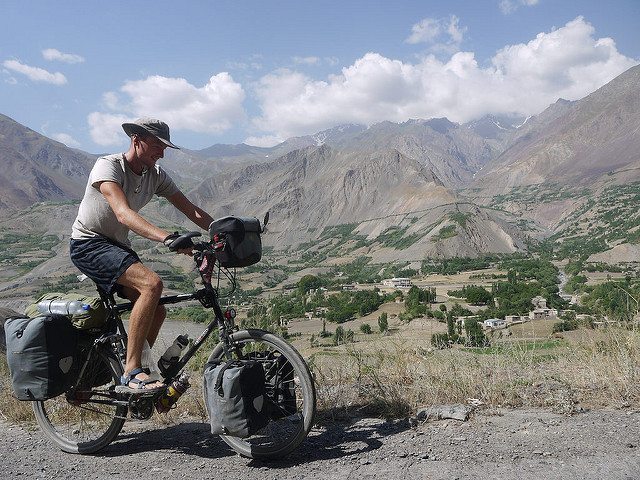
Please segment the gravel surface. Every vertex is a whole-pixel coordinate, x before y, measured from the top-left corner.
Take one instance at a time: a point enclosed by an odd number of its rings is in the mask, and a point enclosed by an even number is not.
[[[239,457],[218,438],[210,435],[207,425],[189,420],[163,427],[154,422],[128,422],[117,440],[97,454],[90,456],[65,454],[47,441],[35,427],[21,427],[0,422],[1,463],[4,478],[46,479],[71,478],[135,478],[141,480],[170,478],[208,479],[212,478],[247,479],[395,479],[640,479],[640,412],[625,410],[588,411],[570,417],[536,410],[513,410],[491,414],[478,412],[465,422],[450,420],[430,421],[411,428],[407,420],[391,422],[375,419],[359,419],[349,423],[334,423],[316,427],[303,445],[285,460],[267,463]]]

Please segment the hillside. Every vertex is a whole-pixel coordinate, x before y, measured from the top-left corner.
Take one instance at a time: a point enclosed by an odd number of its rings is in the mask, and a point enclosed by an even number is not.
[[[292,138],[270,149],[243,145],[215,145],[202,150],[168,151],[162,163],[191,198],[217,216],[232,214],[261,216],[270,210],[272,221],[265,244],[282,250],[315,242],[330,255],[367,255],[381,261],[419,261],[427,257],[474,256],[484,252],[511,252],[527,250],[527,241],[549,238],[569,249],[593,236],[587,254],[603,252],[620,245],[637,243],[640,220],[633,206],[638,198],[637,184],[640,180],[640,94],[640,67],[634,67],[587,97],[571,103],[560,99],[539,115],[527,119],[488,116],[463,125],[440,119],[418,119],[400,123],[384,122],[370,126],[344,125],[308,136]],[[79,199],[94,156],[66,147],[4,117],[0,118],[0,210],[19,216],[21,210],[39,202],[67,202]],[[146,210],[169,223],[191,228],[173,209],[157,201]],[[340,230],[339,241],[329,238]]]
[[[483,185],[485,190],[501,193],[507,188],[543,183],[587,186],[609,174],[619,175],[619,179],[626,181],[640,179],[640,136],[638,132],[640,117],[640,65],[629,70],[595,92],[580,100],[573,102],[560,101],[518,130],[507,149],[500,155],[494,158],[472,183],[471,187]]]
[[[70,149],[63,145],[19,124],[8,117],[0,114],[0,210],[25,208],[37,202],[48,201],[65,201],[81,198],[89,171],[96,157],[77,150]]]

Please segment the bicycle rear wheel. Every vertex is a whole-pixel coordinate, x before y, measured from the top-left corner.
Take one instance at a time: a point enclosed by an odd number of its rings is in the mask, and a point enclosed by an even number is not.
[[[239,438],[221,434],[221,438],[239,454],[251,458],[273,459],[282,457],[290,453],[304,441],[313,424],[316,403],[315,386],[307,365],[300,354],[282,338],[265,331],[251,329],[236,332],[230,336],[235,347],[232,358],[256,360],[263,364],[265,372],[267,393],[273,405],[272,419],[266,427],[248,438]],[[209,362],[223,357],[223,344],[218,344],[209,357]]]
[[[113,403],[116,398],[114,389],[122,374],[122,367],[118,361],[99,350],[94,349],[90,353],[91,357],[76,387],[57,397],[43,401],[32,402],[36,419],[43,433],[55,444],[64,451],[70,453],[91,454],[103,448],[115,439],[124,424],[128,407]]]

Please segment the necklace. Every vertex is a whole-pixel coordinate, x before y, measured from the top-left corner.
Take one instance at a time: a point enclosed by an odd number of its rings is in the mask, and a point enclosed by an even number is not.
[[[142,185],[144,181],[144,177],[148,170],[146,167],[143,167],[141,174],[140,182],[136,188],[135,187],[134,193],[140,193],[142,186]]]
[[[134,193],[138,194],[141,191],[143,182],[144,182],[144,177],[148,170],[147,166],[143,166],[140,176],[140,181],[136,188],[134,189]],[[125,154],[123,152],[122,157],[123,161],[126,166],[127,163],[127,159]],[[129,165],[129,169],[132,170],[130,166]],[[127,168],[124,166],[123,164],[123,168]]]

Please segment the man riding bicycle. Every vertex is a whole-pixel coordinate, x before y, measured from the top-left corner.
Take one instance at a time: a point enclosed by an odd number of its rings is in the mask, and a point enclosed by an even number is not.
[[[126,364],[118,391],[135,394],[153,392],[167,386],[150,378],[147,371],[142,369],[141,358],[145,340],[153,346],[166,315],[165,307],[158,304],[163,288],[162,280],[156,273],[143,265],[138,255],[132,250],[128,235],[130,230],[150,240],[162,242],[172,250],[187,254],[191,252],[189,239],[179,245],[175,242],[177,236],[149,222],[137,212],[156,195],[165,197],[180,211],[202,229],[207,230],[213,220],[210,215],[187,199],[164,170],[155,163],[164,156],[166,147],[178,149],[170,140],[169,128],[166,123],[155,119],[143,118],[121,125],[130,139],[130,146],[126,153],[113,154],[98,158],[91,172],[72,230],[70,245],[70,257],[75,266],[95,282],[100,289],[109,294],[114,292],[135,302],[130,315]]]

